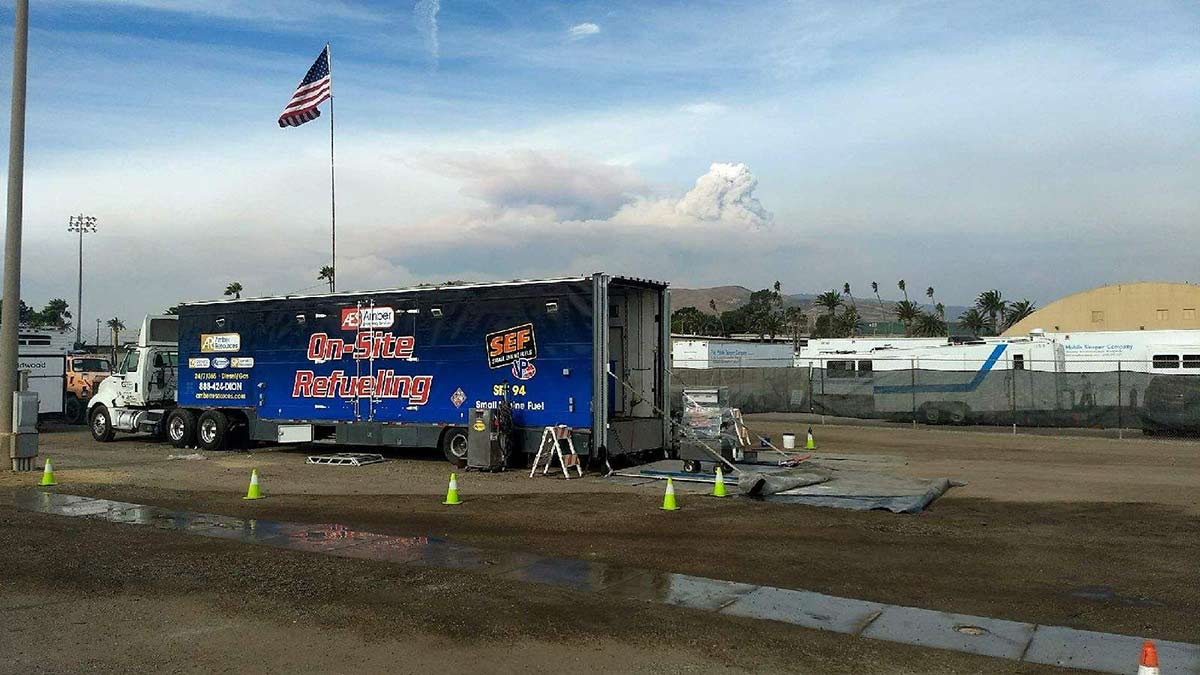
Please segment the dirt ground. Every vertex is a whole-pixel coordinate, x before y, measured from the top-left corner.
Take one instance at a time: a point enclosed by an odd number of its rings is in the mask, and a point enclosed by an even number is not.
[[[438,536],[491,549],[560,555],[963,613],[1200,643],[1200,450],[1194,440],[1059,438],[902,427],[817,426],[818,452],[886,457],[897,474],[967,480],[918,516],[715,499],[684,489],[679,512],[660,512],[661,486],[628,486],[592,476],[577,481],[506,474],[459,474],[464,505],[452,509],[439,504],[450,467],[431,451],[392,453],[388,463],[357,468],[305,466],[305,448],[204,455],[204,459],[167,459],[181,451],[138,439],[95,445],[82,429],[44,433],[41,453],[54,459],[60,491],[210,512],[308,522],[335,522],[386,533]],[[1036,672],[1029,666],[529,585],[469,573],[421,569],[242,545],[129,526],[19,512],[0,494],[0,563],[10,572],[0,584],[0,652],[17,656],[0,670],[230,670],[250,664],[265,670],[414,670],[474,663],[484,670],[761,670],[807,672]],[[766,434],[804,430],[795,421],[766,415],[749,423]],[[241,501],[250,469],[259,468],[267,500]],[[0,493],[37,482],[33,474],[2,473]]]

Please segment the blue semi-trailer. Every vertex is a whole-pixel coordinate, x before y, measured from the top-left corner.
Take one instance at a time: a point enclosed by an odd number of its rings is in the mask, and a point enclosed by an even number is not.
[[[89,403],[89,421],[96,440],[111,440],[117,432],[159,433],[177,446],[218,450],[246,441],[393,447],[439,447],[454,464],[465,462],[470,410],[502,408],[511,424],[510,443],[516,452],[535,453],[544,427],[563,424],[573,427],[575,449],[593,458],[665,448],[670,442],[668,411],[669,293],[665,283],[599,274],[571,278],[429,286],[402,289],[186,303],[179,306],[178,316],[146,317],[138,345]]]

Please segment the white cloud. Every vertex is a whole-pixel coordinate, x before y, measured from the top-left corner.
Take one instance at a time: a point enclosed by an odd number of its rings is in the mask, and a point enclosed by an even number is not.
[[[529,150],[519,150],[495,154],[463,153],[438,156],[424,163],[433,169],[464,181],[463,194],[480,199],[491,206],[501,208],[533,206],[548,206],[562,217],[577,219],[602,218],[611,216],[635,194],[645,194],[646,182],[629,167],[602,163],[556,152]]]
[[[699,116],[719,115],[729,112],[729,107],[723,104],[709,101],[703,101],[682,106],[680,110],[687,113]]]
[[[417,0],[414,6],[414,14],[418,30],[422,36],[431,57],[436,65],[440,57],[440,45],[437,16],[440,10],[440,0]]]
[[[591,22],[586,22],[575,25],[568,29],[568,34],[571,39],[581,39],[593,35],[598,34],[601,30],[600,26]]]

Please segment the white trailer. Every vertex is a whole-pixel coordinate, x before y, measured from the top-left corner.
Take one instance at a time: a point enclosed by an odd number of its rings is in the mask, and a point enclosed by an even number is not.
[[[791,343],[776,343],[689,336],[672,336],[672,360],[674,368],[704,369],[715,368],[761,368],[792,367],[794,363],[794,351]]]
[[[839,409],[883,417],[910,416],[929,423],[1010,420],[1023,423],[1104,424],[1129,422],[1134,416],[1153,417],[1161,405],[1172,404],[1172,416],[1159,426],[1191,425],[1188,416],[1200,387],[1200,331],[1149,331],[1055,334],[1033,331],[1028,337],[976,340],[969,343],[903,346],[889,345],[821,353],[803,358],[816,370],[812,394],[823,410],[837,415]]]
[[[65,358],[73,344],[73,334],[69,331],[32,329],[22,328],[18,335],[18,371],[29,371],[28,389],[39,394],[39,415],[53,415],[62,414],[64,409],[65,374]]]

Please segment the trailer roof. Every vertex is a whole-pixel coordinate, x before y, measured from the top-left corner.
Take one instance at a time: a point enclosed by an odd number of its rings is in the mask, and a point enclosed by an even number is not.
[[[539,279],[519,279],[507,281],[458,283],[341,292],[305,294],[294,294],[237,299],[230,298],[179,303],[192,306],[317,298],[365,296],[383,293],[404,293],[467,289],[488,288],[569,282],[582,282],[591,280],[593,275]],[[610,276],[610,280],[658,288],[667,288],[669,283],[642,278],[622,276]]]

